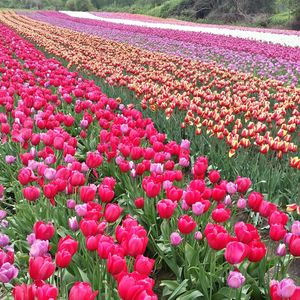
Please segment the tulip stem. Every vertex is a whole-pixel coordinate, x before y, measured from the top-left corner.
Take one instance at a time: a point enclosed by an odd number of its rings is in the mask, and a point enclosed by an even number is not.
[[[210,299],[212,299],[213,289],[213,275],[215,272],[216,255],[215,251],[213,251],[211,252],[210,269]]]

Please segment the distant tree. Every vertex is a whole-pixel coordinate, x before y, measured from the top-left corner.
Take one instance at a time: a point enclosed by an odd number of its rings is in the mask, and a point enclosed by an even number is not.
[[[67,0],[66,5],[65,3],[65,8],[68,10],[72,11],[76,11],[77,10],[76,7],[76,0]]]
[[[75,1],[76,5],[76,10],[81,11],[91,11],[95,8],[94,7],[92,3],[91,0],[77,0]]]

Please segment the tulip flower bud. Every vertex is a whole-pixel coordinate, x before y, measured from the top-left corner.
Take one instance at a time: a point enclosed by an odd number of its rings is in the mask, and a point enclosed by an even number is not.
[[[11,155],[6,155],[5,160],[7,164],[13,164],[15,161],[16,159],[17,158]]]
[[[286,245],[282,243],[280,244],[279,244],[276,250],[276,255],[279,256],[285,256],[286,254]]]
[[[227,283],[229,287],[236,289],[240,288],[244,283],[245,282],[245,278],[240,272],[234,271],[230,271],[229,275],[227,279]]]
[[[68,199],[67,202],[67,208],[72,209],[74,209],[76,205],[76,201],[72,199]]]
[[[240,209],[245,209],[247,205],[247,201],[243,198],[239,198],[239,200],[237,202],[237,207]]]
[[[6,217],[7,213],[5,210],[0,210],[0,220],[4,219]]]
[[[183,239],[177,232],[173,232],[172,234],[171,232],[170,239],[171,245],[176,246],[178,246],[181,242]]]
[[[196,240],[199,240],[197,241],[202,240],[203,236],[201,232],[200,231],[196,231],[194,236]]]
[[[68,220],[68,224],[69,228],[73,231],[77,231],[79,229],[79,225],[77,220],[76,217],[70,217]]]
[[[140,209],[142,209],[144,206],[144,198],[142,197],[140,197],[136,199],[135,200],[134,202],[136,207]]]
[[[8,236],[5,234],[0,233],[0,247],[4,247],[8,245],[10,240]]]

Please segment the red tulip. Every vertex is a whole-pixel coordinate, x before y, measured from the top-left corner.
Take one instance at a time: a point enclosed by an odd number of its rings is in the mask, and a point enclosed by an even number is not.
[[[223,189],[218,187],[214,187],[216,188],[213,188],[211,197],[216,201],[219,202],[223,200],[225,198],[226,194],[226,190]]]
[[[247,192],[251,185],[252,184],[250,179],[248,178],[242,177],[238,177],[235,182],[237,185],[237,191],[240,193],[245,194]]]
[[[82,232],[85,237],[92,236],[96,235],[98,230],[98,223],[94,220],[88,220],[82,219],[80,222],[80,228]]]
[[[86,203],[90,202],[94,200],[96,195],[96,187],[94,188],[91,186],[82,186],[80,189],[80,200],[85,203]]]
[[[239,241],[243,243],[248,244],[252,241],[256,239],[259,239],[259,235],[257,230],[252,224],[241,222],[239,222],[235,224],[234,229],[236,235]]]
[[[114,253],[115,246],[113,238],[108,236],[102,235],[99,239],[97,251],[98,251],[98,256],[103,259],[107,259],[109,255]]]
[[[204,233],[206,237],[208,244],[212,249],[216,250],[220,250],[226,247],[226,246],[230,241],[230,236],[229,234],[224,227],[216,224],[212,224],[208,223],[206,227]]]
[[[136,234],[131,234],[126,240],[126,242],[122,244],[124,247],[126,254],[130,256],[135,257],[139,255],[141,255],[145,252],[148,242],[148,237],[146,236],[139,236]]]
[[[101,201],[105,203],[111,202],[115,195],[113,190],[107,185],[100,185],[98,189],[98,193]]]
[[[259,212],[259,209],[261,204],[263,200],[263,195],[257,192],[253,192],[249,194],[248,199],[248,204],[251,209],[256,212]]]
[[[100,236],[98,235],[94,236],[87,236],[86,239],[86,248],[90,251],[96,251],[98,249],[98,245]]]
[[[30,187],[25,187],[22,192],[23,192],[24,197],[29,201],[36,201],[40,196],[40,189],[38,187],[32,186],[28,186]]]
[[[260,216],[267,218],[275,211],[277,210],[277,206],[274,204],[270,202],[266,201],[263,200],[260,205],[259,210],[259,211]]]
[[[77,186],[81,186],[84,185],[85,181],[85,179],[84,174],[81,173],[77,171],[74,171],[70,177],[70,184],[75,187]]]
[[[69,296],[69,300],[94,300],[96,297],[98,293],[98,291],[93,292],[91,287],[90,283],[84,282],[76,282],[71,289],[70,292]]]
[[[256,240],[254,241],[253,241],[248,244],[249,248],[248,259],[252,262],[257,262],[261,260],[265,256],[267,251],[266,246],[261,242]]]
[[[118,255],[114,254],[114,255],[109,254],[108,257],[107,264],[107,268],[108,272],[112,274],[112,275],[116,275],[122,272],[127,272],[127,267],[126,260],[122,257]]]
[[[225,222],[230,219],[230,209],[225,209],[224,205],[218,205],[212,212],[212,217],[214,221],[220,223]]]
[[[281,211],[277,211],[272,212],[268,219],[269,225],[279,224],[286,225],[288,221],[288,215]]]
[[[107,204],[105,208],[104,215],[105,218],[108,223],[112,223],[116,221],[120,216],[123,209],[117,204],[109,204],[111,203]]]
[[[64,268],[68,267],[71,262],[72,258],[72,254],[69,252],[65,250],[61,250],[56,253],[55,258],[56,265],[59,267]]]
[[[191,217],[187,215],[184,215],[180,217],[178,221],[178,227],[179,231],[183,234],[188,234],[195,230],[197,224],[196,223]]]
[[[56,300],[58,296],[58,290],[57,288],[53,286],[48,284],[45,284],[40,287],[37,288],[36,292],[37,300]]]
[[[89,152],[87,155],[86,161],[86,165],[90,168],[96,168],[100,166],[103,161],[103,158],[99,153],[95,152]]]
[[[168,199],[163,199],[158,202],[156,206],[159,216],[162,218],[168,219],[171,218],[177,206],[177,202],[173,202],[172,200]]]
[[[213,183],[217,183],[220,179],[220,175],[219,171],[215,170],[213,170],[209,172],[208,177],[212,184]]]
[[[144,275],[149,276],[153,268],[155,261],[154,259],[149,259],[149,258],[142,255],[138,255],[135,260],[134,267],[134,271]]]
[[[300,256],[300,236],[295,235],[293,234],[289,241],[289,244],[288,242],[290,253],[294,256],[298,256],[296,257]]]
[[[156,183],[150,180],[151,181],[147,181],[143,187],[146,193],[147,197],[152,198],[156,197],[160,192],[161,188],[161,184],[160,183]]]
[[[135,199],[134,203],[135,203],[136,208],[141,209],[144,207],[144,198],[142,197],[138,197],[140,198]]]
[[[59,251],[63,251],[64,250],[69,252],[72,256],[77,252],[78,246],[78,241],[76,241],[71,237],[68,235],[64,238],[60,238],[58,245],[58,249]]]
[[[270,226],[270,230],[269,235],[270,233],[270,238],[275,241],[279,241],[283,239],[287,231],[286,230],[282,224],[275,224]]]
[[[14,299],[15,300],[35,300],[35,297],[36,289],[35,285],[27,285],[24,283],[21,285],[17,285],[13,288],[13,292],[12,292]]]
[[[174,186],[171,186],[173,187],[167,189],[166,192],[166,194],[167,198],[172,200],[173,201],[177,201],[177,203],[181,199],[183,194],[183,190]]]
[[[31,257],[29,261],[29,274],[32,279],[38,281],[45,280],[49,278],[54,272],[55,271],[55,267],[50,257]]]
[[[46,224],[45,222],[41,221],[37,221],[34,225],[33,229],[36,237],[37,239],[46,240],[50,240],[53,236],[55,232],[55,229],[52,223],[50,223],[50,222]]]

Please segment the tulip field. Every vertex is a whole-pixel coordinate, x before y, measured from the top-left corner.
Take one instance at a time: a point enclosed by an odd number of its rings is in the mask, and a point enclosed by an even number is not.
[[[0,11],[0,299],[31,300],[176,300],[300,300],[300,81],[300,47],[284,44],[289,38],[300,45],[300,32],[277,30],[250,29],[254,35],[272,34],[283,41],[274,42],[203,32],[207,28],[187,31],[161,28],[156,24],[197,27],[193,23],[117,13],[91,13],[91,18],[78,18],[62,11]],[[246,28],[224,26],[224,30],[247,32]],[[150,27],[126,24],[131,20],[138,22],[148,22]],[[114,18],[125,21],[120,23],[108,21]]]

